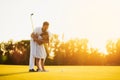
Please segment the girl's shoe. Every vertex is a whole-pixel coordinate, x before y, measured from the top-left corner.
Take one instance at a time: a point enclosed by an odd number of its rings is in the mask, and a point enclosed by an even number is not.
[[[47,70],[43,70],[43,72],[50,72]]]
[[[43,72],[41,69],[37,69],[36,72]]]

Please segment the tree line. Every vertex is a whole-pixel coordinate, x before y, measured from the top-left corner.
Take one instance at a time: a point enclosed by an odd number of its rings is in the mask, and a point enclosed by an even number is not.
[[[88,46],[89,40],[87,39],[71,39],[67,41],[60,40],[58,35],[56,34],[54,34],[51,38],[49,44],[45,44],[45,47],[47,52],[47,56],[45,64],[48,65],[120,65],[120,39],[116,39],[118,40],[114,42],[113,40],[108,40],[106,44],[106,50],[108,54],[106,55],[103,53],[98,50],[100,49],[90,47]],[[14,64],[23,65],[27,65],[29,64],[30,46],[30,40],[23,40],[16,42],[10,40],[7,42],[1,42],[0,45],[0,64]]]

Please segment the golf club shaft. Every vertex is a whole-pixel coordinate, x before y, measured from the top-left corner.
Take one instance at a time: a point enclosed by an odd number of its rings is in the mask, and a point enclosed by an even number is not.
[[[34,26],[32,18],[32,15],[30,15],[31,25],[32,25],[32,29],[34,32]]]

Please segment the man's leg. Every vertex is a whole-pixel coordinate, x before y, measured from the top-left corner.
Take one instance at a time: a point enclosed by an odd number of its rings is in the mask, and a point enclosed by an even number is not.
[[[33,40],[30,40],[30,52],[29,65],[29,72],[34,72],[35,71],[34,68],[35,57],[33,56],[35,53],[35,44]]]
[[[30,72],[34,72],[35,71],[34,68],[34,63],[35,59],[32,54],[30,54],[29,65],[29,70]]]

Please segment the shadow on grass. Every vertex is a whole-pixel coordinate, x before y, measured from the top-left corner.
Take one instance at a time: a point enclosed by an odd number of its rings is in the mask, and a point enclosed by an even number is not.
[[[5,76],[16,75],[28,73],[34,73],[32,72],[15,72],[17,73],[12,73],[4,74],[0,74],[0,76]]]

